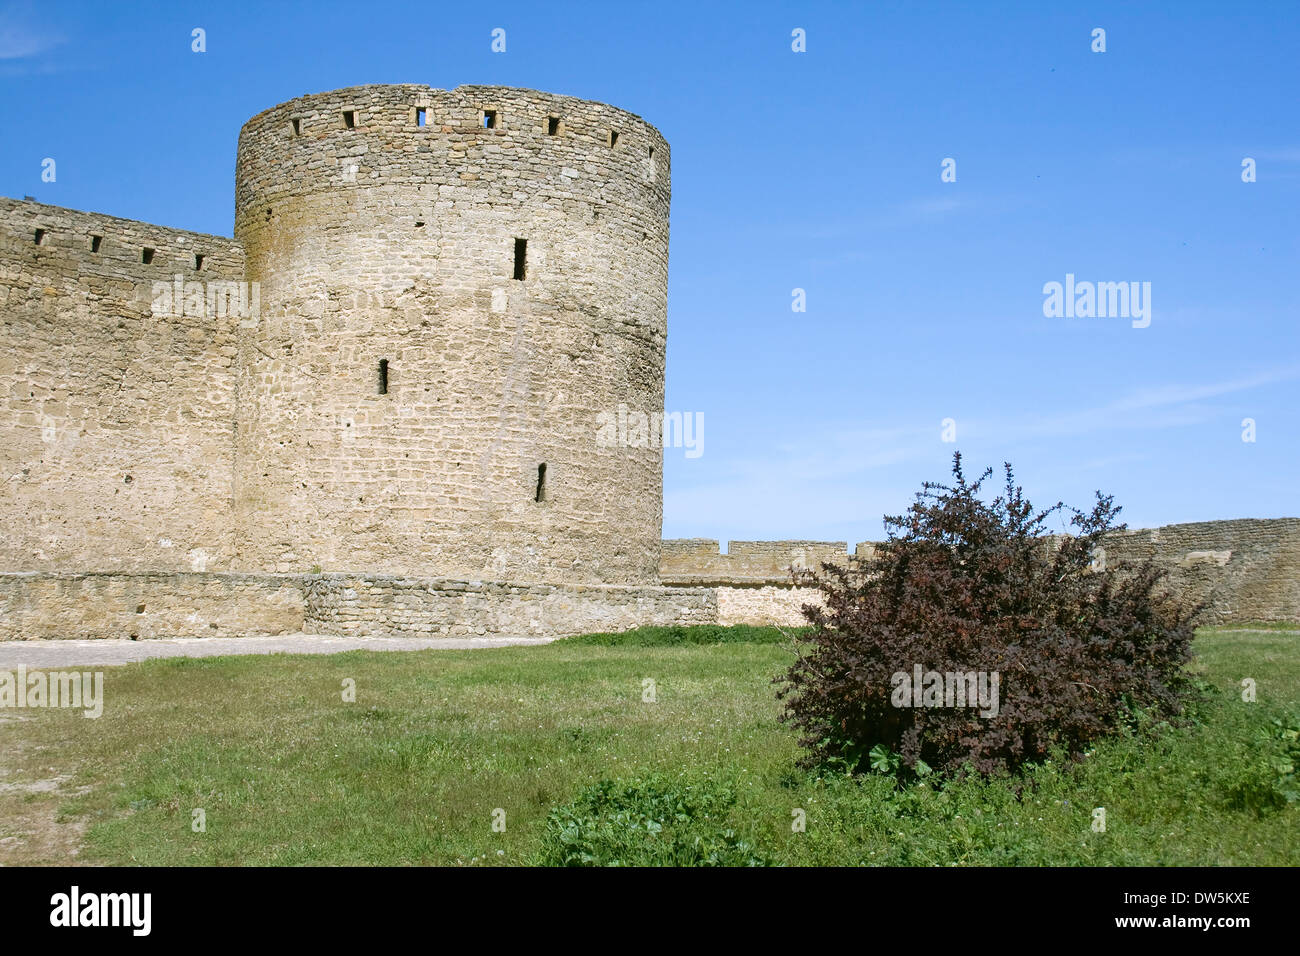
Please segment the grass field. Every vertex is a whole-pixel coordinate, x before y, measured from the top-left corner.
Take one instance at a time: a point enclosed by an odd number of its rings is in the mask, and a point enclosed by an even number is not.
[[[106,669],[106,711],[97,721],[59,710],[7,711],[0,723],[0,861],[14,863],[85,862],[123,864],[386,864],[509,865],[558,862],[771,863],[797,865],[1300,864],[1300,805],[1284,801],[1295,785],[1295,746],[1285,732],[1300,716],[1300,633],[1280,629],[1200,631],[1197,668],[1211,687],[1194,724],[1110,740],[1078,764],[1046,763],[1020,778],[896,789],[892,778],[824,776],[799,771],[793,733],[779,722],[771,681],[792,660],[793,648],[775,629],[713,629],[687,632],[654,630],[503,649],[163,660]],[[1243,677],[1257,680],[1257,702],[1241,701]],[[1095,807],[1106,807],[1106,832],[1090,828]],[[205,811],[206,833],[191,829],[195,809]],[[806,815],[806,832],[791,831],[798,810]],[[356,702],[342,700],[348,679],[355,681]],[[654,702],[643,701],[648,679],[654,681]]]

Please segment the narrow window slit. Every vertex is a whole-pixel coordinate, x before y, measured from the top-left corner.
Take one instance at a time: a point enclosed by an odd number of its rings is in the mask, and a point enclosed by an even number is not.
[[[378,394],[388,394],[388,385],[389,363],[387,359],[381,359],[379,362],[379,373]]]
[[[90,250],[94,254],[99,252],[102,240],[102,236],[98,235],[91,235]]]
[[[44,229],[37,228],[34,233],[34,245],[42,245],[46,233]]]
[[[202,254],[194,254],[194,269],[197,271],[203,270],[205,261],[205,256]]]
[[[416,108],[416,118],[417,126],[422,128],[426,126],[426,122],[427,116],[425,108]]]
[[[542,463],[538,466],[535,496],[535,502],[542,502],[545,500],[546,490],[545,484],[547,467],[546,463]]]
[[[549,116],[548,119],[547,129],[548,135],[554,136],[559,134],[560,120],[559,116]]]
[[[609,145],[611,148],[617,146],[620,134],[617,130],[611,129],[609,132]]]
[[[516,280],[524,280],[526,276],[527,239],[516,238],[514,242],[514,265],[513,278]]]
[[[344,127],[347,129],[355,129],[355,115],[354,111],[349,110],[342,113]]]
[[[496,128],[497,118],[497,110],[483,110],[483,127],[486,129],[492,129]]]
[[[300,135],[301,130],[300,125],[301,121],[300,118],[293,118],[291,121],[292,131],[292,135],[296,137]]]
[[[152,263],[155,250],[149,247],[144,247],[142,250],[142,263],[147,265]]]

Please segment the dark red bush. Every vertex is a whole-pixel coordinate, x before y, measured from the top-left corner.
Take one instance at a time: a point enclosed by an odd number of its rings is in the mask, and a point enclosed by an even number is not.
[[[804,609],[813,627],[803,638],[798,661],[778,680],[785,718],[800,730],[809,765],[838,760],[859,770],[900,762],[913,770],[994,772],[1041,759],[1057,747],[1076,755],[1139,711],[1168,718],[1179,712],[1191,685],[1183,666],[1190,660],[1195,608],[1181,608],[1159,588],[1163,573],[1154,566],[1093,562],[1105,534],[1125,528],[1114,521],[1120,509],[1100,493],[1090,514],[1070,509],[1073,534],[1049,538],[1046,520],[1065,506],[1035,512],[1006,464],[1006,490],[989,503],[979,493],[992,468],[972,483],[964,478],[959,453],[954,456],[954,485],[927,483],[905,515],[885,518],[888,536],[872,560],[849,566],[824,565],[804,580],[819,587],[826,607]],[[996,675],[997,707],[965,706],[951,687],[973,691],[978,684],[959,676],[984,673],[990,703]],[[921,706],[910,706],[918,667],[921,673]]]

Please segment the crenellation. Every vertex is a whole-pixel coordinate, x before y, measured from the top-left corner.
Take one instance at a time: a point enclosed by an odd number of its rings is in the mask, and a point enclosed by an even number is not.
[[[80,276],[132,282],[137,280],[168,281],[178,272],[189,278],[244,279],[245,266],[242,245],[233,239],[34,202],[0,197],[0,241],[7,269],[21,262],[54,281]],[[153,261],[146,265],[142,260],[143,249],[154,249]],[[44,231],[41,244],[33,242],[36,230]],[[194,255],[203,255],[202,268],[195,268]]]
[[[823,563],[847,564],[850,559],[846,542],[830,542],[799,540],[769,541],[730,541],[725,554],[721,553],[717,541],[709,539],[681,539],[663,541],[660,577],[665,584],[684,585],[720,584],[750,586],[765,585],[790,585],[793,569],[812,569]]]

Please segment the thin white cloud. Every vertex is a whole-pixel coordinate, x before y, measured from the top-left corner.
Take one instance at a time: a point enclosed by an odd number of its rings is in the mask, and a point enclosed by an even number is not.
[[[1254,155],[1257,160],[1261,160],[1273,162],[1283,162],[1287,163],[1300,162],[1300,147],[1281,148],[1283,149],[1261,151]]]
[[[11,3],[0,9],[0,60],[16,60],[34,57],[62,43],[64,38],[55,31],[38,23],[33,5],[29,3]]]
[[[1003,209],[1024,204],[1022,199],[1006,197],[957,197],[934,196],[908,200],[879,208],[866,215],[857,215],[841,221],[820,220],[792,228],[782,224],[779,234],[783,238],[794,238],[801,242],[814,241],[835,241],[847,236],[859,236],[865,231],[877,230],[929,223],[955,213],[981,208]]]
[[[960,208],[970,206],[972,202],[952,197],[918,199],[904,204],[896,208],[903,216],[911,216],[925,219],[937,217],[953,212]]]
[[[1067,436],[1107,429],[1169,427],[1199,423],[1213,414],[1212,410],[1196,405],[1205,400],[1300,378],[1300,366],[1272,370],[1247,377],[1216,382],[1187,384],[1171,384],[1139,388],[1111,402],[1092,408],[1041,419],[1018,426],[1012,426],[1012,433],[1027,437]]]

